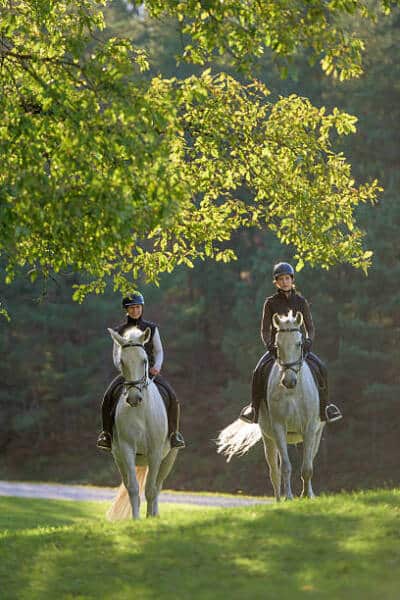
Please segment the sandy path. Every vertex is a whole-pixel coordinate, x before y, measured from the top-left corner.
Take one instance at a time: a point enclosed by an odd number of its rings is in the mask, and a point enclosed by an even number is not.
[[[8,496],[32,498],[60,499],[67,500],[97,501],[112,500],[115,495],[115,488],[73,485],[17,482],[0,481],[0,496]],[[161,493],[160,501],[166,503],[199,505],[213,507],[221,507],[225,508],[241,506],[248,506],[260,504],[269,504],[273,501],[269,498],[256,498],[212,495],[184,493],[166,491]]]

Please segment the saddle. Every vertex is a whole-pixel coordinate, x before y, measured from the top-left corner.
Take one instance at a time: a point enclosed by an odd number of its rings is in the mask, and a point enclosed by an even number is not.
[[[167,413],[168,415],[170,406],[171,401],[169,392],[167,388],[163,386],[163,384],[159,381],[155,380],[154,382],[156,385],[164,403]]]

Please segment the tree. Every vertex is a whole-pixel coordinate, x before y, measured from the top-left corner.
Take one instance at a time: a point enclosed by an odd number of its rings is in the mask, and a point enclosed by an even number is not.
[[[267,224],[282,242],[295,245],[299,269],[305,261],[327,267],[343,261],[366,270],[372,253],[362,248],[363,234],[355,224],[354,209],[361,202],[374,201],[378,188],[376,180],[356,187],[346,157],[334,150],[335,138],[355,131],[355,118],[336,109],[329,113],[312,105],[307,99],[293,95],[271,103],[268,89],[257,81],[242,84],[232,76],[207,70],[182,80],[149,77],[146,55],[126,39],[106,35],[102,1],[0,0],[1,107],[0,146],[3,159],[0,169],[1,252],[7,264],[6,281],[11,281],[20,267],[29,267],[30,278],[70,269],[88,274],[88,281],[75,290],[75,298],[81,300],[88,291],[103,292],[108,277],[112,278],[115,289],[125,290],[142,272],[148,281],[156,281],[159,274],[183,263],[191,267],[193,259],[206,256],[228,262],[235,254],[225,245],[238,227]],[[366,19],[374,16],[363,2],[298,2],[262,2],[170,2],[166,0],[146,3],[152,15],[173,14],[193,40],[192,46],[186,45],[185,57],[202,63],[213,50],[230,50],[235,62],[247,68],[263,42],[279,56],[292,57],[299,47],[311,48],[310,61],[320,56],[325,71],[343,78],[360,73],[361,42],[338,25],[340,15],[357,11]]]

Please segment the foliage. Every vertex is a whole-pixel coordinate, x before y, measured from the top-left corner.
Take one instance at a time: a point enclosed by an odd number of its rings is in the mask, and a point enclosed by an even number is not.
[[[324,72],[342,80],[359,76],[362,72],[362,53],[365,48],[363,38],[352,31],[350,15],[359,20],[375,20],[380,11],[388,13],[391,7],[399,3],[387,1],[371,3],[367,1],[351,0],[331,1],[311,0],[251,0],[244,3],[239,0],[192,0],[188,1],[164,0],[147,0],[145,4],[152,16],[168,15],[177,18],[183,35],[188,35],[189,39],[184,45],[184,58],[202,65],[216,53],[229,55],[234,66],[247,70],[254,66],[255,59],[263,55],[268,47],[280,61],[282,73],[287,73],[287,61],[307,49],[309,53],[309,62],[313,65],[318,58]]]
[[[3,158],[0,171],[0,202],[1,252],[7,264],[8,283],[19,269],[29,267],[30,279],[71,269],[88,274],[88,281],[76,288],[75,299],[82,300],[86,292],[103,292],[109,276],[115,288],[124,291],[143,273],[149,282],[180,264],[191,266],[195,258],[205,256],[228,262],[235,255],[226,244],[238,227],[267,224],[284,244],[295,244],[300,267],[306,261],[328,267],[341,261],[366,269],[371,261],[371,252],[363,250],[361,230],[355,225],[354,210],[359,203],[375,199],[378,189],[376,180],[356,187],[348,162],[335,148],[338,137],[355,131],[355,118],[337,109],[329,112],[294,94],[271,103],[267,88],[259,82],[242,84],[232,76],[205,71],[184,79],[150,77],[145,51],[105,28],[102,1],[58,2],[0,1],[1,60],[1,107],[0,148]],[[257,53],[247,38],[245,17],[253,21],[251,39],[261,36],[278,54],[290,54],[300,47],[312,46],[318,55],[326,44],[325,69],[329,72],[335,55],[342,73],[357,74],[359,61],[355,41],[345,42],[345,33],[331,21],[331,17],[356,11],[356,2],[313,2],[312,10],[305,10],[301,2],[285,2],[285,12],[273,1],[261,17],[255,2],[244,11],[242,2],[210,3],[192,20],[194,41],[210,50],[216,42],[215,10],[222,11],[218,27],[230,24],[233,36],[226,35],[238,51],[242,34],[242,49]],[[198,3],[172,3],[148,2],[149,11],[157,15],[164,9],[180,16],[184,5],[189,17],[195,15]],[[288,29],[287,18],[297,25]],[[302,18],[309,24],[304,30]]]
[[[2,551],[0,569],[3,597],[8,598],[39,598],[54,597],[65,599],[75,596],[89,600],[100,597],[126,599],[134,597],[154,599],[183,598],[266,598],[307,598],[312,594],[325,599],[396,598],[399,582],[398,490],[379,490],[352,495],[341,494],[320,498],[313,502],[305,500],[276,505],[229,509],[217,509],[180,505],[161,506],[162,515],[160,519],[110,524],[104,521],[105,504],[1,498]]]
[[[400,273],[398,231],[400,223],[399,202],[398,125],[400,114],[398,45],[399,41],[399,10],[384,21],[356,32],[367,41],[364,77],[356,81],[333,83],[298,56],[288,79],[281,81],[267,56],[259,74],[274,92],[262,101],[262,110],[271,117],[274,112],[273,100],[280,98],[316,115],[316,106],[327,106],[325,116],[336,106],[359,116],[358,134],[335,142],[352,160],[355,179],[380,178],[386,190],[373,211],[364,205],[355,213],[360,227],[367,230],[367,246],[374,249],[374,261],[367,278],[347,265],[336,266],[328,272],[305,265],[297,276],[298,289],[310,300],[316,327],[315,351],[328,363],[332,399],[343,409],[345,420],[325,430],[316,470],[316,484],[318,489],[335,490],[399,483],[398,421],[399,357],[400,298],[396,286]],[[110,341],[105,328],[119,323],[120,298],[111,293],[88,299],[80,307],[71,301],[69,287],[87,281],[76,275],[56,275],[44,282],[40,275],[32,286],[25,270],[25,278],[17,278],[11,286],[0,285],[0,297],[12,318],[0,331],[0,350],[5,359],[0,364],[1,478],[95,481],[101,484],[116,483],[118,477],[112,460],[94,452],[95,437],[100,426],[99,406],[102,392],[113,375]],[[229,245],[237,255],[236,262],[194,261],[195,269],[187,269],[184,264],[161,276],[161,288],[139,284],[146,297],[146,316],[159,323],[165,350],[164,374],[171,380],[183,405],[182,428],[189,443],[170,482],[177,489],[242,490],[264,494],[267,484],[264,476],[265,464],[261,446],[246,457],[227,465],[216,456],[212,442],[218,430],[237,417],[240,407],[249,401],[251,373],[263,349],[259,334],[261,307],[266,296],[272,294],[271,267],[276,260],[294,260],[295,248],[282,245],[266,224],[264,228],[241,228],[234,233]],[[179,43],[169,22],[139,21],[120,7],[126,34],[153,48],[152,73],[160,71],[171,80],[175,75],[172,58]],[[210,167],[212,176],[223,178],[227,172],[223,154]],[[207,116],[209,128],[217,122],[228,128],[217,105]],[[217,76],[210,74],[204,77],[210,103]],[[247,189],[239,188],[238,198],[260,208]],[[160,252],[170,252],[172,233],[167,231],[165,251],[160,248],[162,236],[155,237]],[[190,105],[192,119],[199,119],[200,103]],[[247,105],[240,94],[231,100],[242,110]],[[239,90],[236,80],[226,77],[224,85]],[[168,217],[179,225],[179,212]],[[249,93],[259,99],[258,91],[250,87]],[[293,451],[294,464],[299,461],[299,452]],[[290,176],[300,185],[294,168]],[[185,169],[195,171],[194,164],[185,164]],[[214,131],[212,141],[221,140]],[[200,164],[201,154],[192,158]],[[229,151],[243,151],[241,145]],[[312,97],[312,104],[301,98]]]

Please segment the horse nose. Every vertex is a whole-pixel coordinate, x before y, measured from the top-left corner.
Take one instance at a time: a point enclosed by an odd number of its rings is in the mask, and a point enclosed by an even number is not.
[[[143,398],[141,393],[139,391],[135,390],[130,390],[126,401],[130,406],[135,407],[142,403]]]

